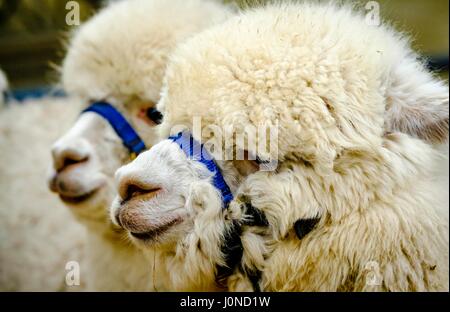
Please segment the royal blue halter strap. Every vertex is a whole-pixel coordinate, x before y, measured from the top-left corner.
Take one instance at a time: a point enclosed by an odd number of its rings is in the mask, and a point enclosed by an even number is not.
[[[214,173],[213,180],[213,185],[221,192],[222,198],[223,208],[226,209],[233,198],[233,196],[218,167],[211,156],[204,147],[203,145],[198,142],[191,136],[189,132],[180,132],[178,135],[169,137],[169,139],[179,145],[188,158],[198,161],[205,165],[210,172]]]
[[[145,144],[133,128],[129,123],[122,115],[119,111],[115,109],[112,105],[106,102],[95,102],[81,113],[92,112],[96,113],[106,119],[113,128],[117,134],[122,140],[123,144],[125,145],[132,155],[136,156],[145,150],[146,148]]]

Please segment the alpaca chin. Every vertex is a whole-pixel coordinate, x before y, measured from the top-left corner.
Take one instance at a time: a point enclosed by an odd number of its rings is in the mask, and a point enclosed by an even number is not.
[[[74,207],[79,207],[83,205],[90,204],[88,203],[97,201],[98,194],[102,191],[102,186],[91,191],[89,191],[80,195],[74,196],[70,196],[59,194],[59,198],[66,204],[69,206]]]
[[[71,165],[70,167],[65,169],[61,172],[56,173],[53,169],[48,178],[48,185],[51,191],[57,194],[64,203],[71,207],[79,207],[83,205],[89,205],[89,203],[95,201],[99,194],[106,185],[107,181],[105,175],[100,173],[92,174],[92,170],[83,163],[81,164]]]
[[[174,251],[176,244],[185,233],[187,233],[189,228],[182,218],[177,218],[172,221],[154,230],[142,233],[135,233],[128,231],[128,235],[130,239],[135,245],[144,250],[149,249],[165,250],[169,250]]]
[[[62,201],[69,205],[76,206],[95,200],[97,196],[105,186],[106,182],[104,177],[101,176],[86,183],[80,183],[80,180],[76,176],[71,178],[57,178],[56,187],[55,191],[59,196]]]

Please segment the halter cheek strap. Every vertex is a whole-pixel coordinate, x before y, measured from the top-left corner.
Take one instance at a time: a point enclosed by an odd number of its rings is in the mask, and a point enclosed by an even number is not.
[[[106,102],[95,102],[81,113],[93,112],[101,116],[108,121],[122,141],[124,145],[129,151],[133,158],[145,150],[146,148],[145,144],[127,120],[123,116],[123,115],[110,104]]]
[[[213,184],[215,188],[219,190],[222,196],[223,209],[226,209],[233,198],[233,196],[218,167],[211,156],[204,147],[203,145],[198,142],[187,132],[180,132],[178,135],[169,137],[169,139],[179,145],[188,158],[198,161],[206,166],[208,170],[214,173],[213,180]]]

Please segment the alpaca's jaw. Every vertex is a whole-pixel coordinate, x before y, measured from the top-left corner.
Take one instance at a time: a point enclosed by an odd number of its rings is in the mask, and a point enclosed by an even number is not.
[[[120,226],[128,232],[130,240],[136,244],[142,246],[151,246],[164,244],[178,239],[180,233],[184,233],[185,224],[188,217],[186,210],[182,207],[175,209],[167,209],[160,207],[155,199],[150,199],[145,195],[141,195],[126,201],[116,200],[112,207],[111,212],[115,224]]]
[[[183,218],[179,217],[174,217],[172,220],[165,223],[161,223],[159,227],[155,228],[150,231],[142,233],[135,233],[130,231],[129,234],[131,239],[137,244],[143,244],[147,246],[150,245],[156,245],[161,242],[165,241],[165,237],[168,233],[170,231],[175,227],[183,222]]]
[[[105,183],[101,182],[96,186],[88,188],[82,188],[80,191],[68,193],[69,192],[62,192],[58,190],[51,190],[59,196],[60,200],[70,206],[79,206],[91,201],[98,197],[102,189],[106,187]]]

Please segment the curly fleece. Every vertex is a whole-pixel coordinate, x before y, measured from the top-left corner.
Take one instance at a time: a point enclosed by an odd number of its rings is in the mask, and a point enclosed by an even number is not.
[[[408,39],[387,26],[373,27],[366,24],[363,16],[349,8],[328,4],[293,3],[271,5],[243,13],[223,24],[207,30],[179,47],[171,59],[159,107],[166,112],[161,134],[167,134],[173,125],[181,124],[191,127],[192,117],[201,116],[203,126],[220,125],[226,138],[243,133],[246,125],[278,125],[278,150],[270,156],[279,160],[277,172],[258,172],[248,177],[237,191],[251,199],[251,203],[265,213],[270,223],[270,229],[262,236],[253,228],[245,228],[242,239],[246,249],[242,264],[260,269],[263,273],[261,284],[263,290],[300,291],[427,291],[448,290],[448,192],[443,184],[435,180],[441,156],[429,142],[445,142],[448,135],[448,86],[433,77],[417,59],[410,47]],[[293,225],[297,219],[321,217],[314,230],[300,241],[294,236]],[[249,286],[245,276],[238,272],[228,281],[231,290],[248,290]],[[213,133],[203,132],[200,141],[214,140]],[[232,211],[240,208],[237,201],[231,204]]]

